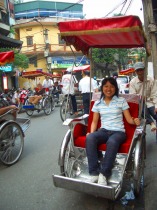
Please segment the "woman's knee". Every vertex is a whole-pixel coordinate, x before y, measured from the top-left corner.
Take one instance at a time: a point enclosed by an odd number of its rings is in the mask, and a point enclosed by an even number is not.
[[[88,134],[88,136],[86,138],[86,146],[91,145],[94,143],[96,143],[93,133],[92,133]]]

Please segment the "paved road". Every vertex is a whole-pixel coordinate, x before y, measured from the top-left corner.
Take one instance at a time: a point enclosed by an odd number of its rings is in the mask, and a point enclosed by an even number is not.
[[[37,113],[32,116],[31,121],[31,126],[26,133],[24,152],[19,162],[9,168],[0,164],[0,210],[71,210],[103,210],[116,209],[114,210],[131,209],[142,210],[144,209],[143,195],[137,200],[130,201],[127,206],[123,206],[120,201],[115,202],[111,202],[101,198],[97,198],[87,194],[70,191],[63,189],[55,188],[52,181],[52,174],[59,174],[58,159],[58,155],[61,143],[67,129],[67,127],[63,126],[59,115],[59,108],[56,108],[50,116],[46,116],[42,113]],[[150,188],[151,186],[148,180],[146,190],[149,198],[151,198],[151,192]],[[155,141],[151,140],[149,146],[154,151],[156,147]],[[156,164],[156,160],[151,157],[154,165],[148,166],[151,168]],[[20,117],[25,117],[27,116],[24,112]],[[146,198],[146,205],[149,206],[149,202]],[[151,208],[145,208],[147,210],[154,210]],[[149,140],[151,135],[147,136]],[[149,181],[155,181],[153,178]],[[147,176],[147,181],[148,179],[148,173]]]

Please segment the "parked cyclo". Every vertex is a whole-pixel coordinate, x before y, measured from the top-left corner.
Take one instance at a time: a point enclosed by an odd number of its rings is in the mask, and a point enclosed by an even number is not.
[[[8,110],[5,114],[0,115],[0,161],[5,165],[10,166],[16,163],[20,158],[22,154],[24,147],[24,139],[25,135],[24,133],[28,128],[30,125],[30,119],[26,118],[21,118],[17,117],[16,120],[11,113],[13,109]],[[4,65],[5,63],[12,62],[14,57],[14,52],[12,51],[8,51],[10,52],[6,52],[0,53],[0,65]],[[5,104],[3,100],[5,99],[1,98],[0,99],[0,108],[7,106],[9,104]]]
[[[51,90],[49,88],[45,88],[45,93],[42,94],[42,98],[43,99],[39,100],[38,104],[35,105],[31,104],[29,98],[26,101],[24,106],[23,107],[26,111],[27,115],[32,116],[34,112],[35,111],[39,112],[38,113],[43,110],[46,115],[52,114],[51,113],[55,108],[55,101],[53,95],[51,94]],[[46,76],[50,77],[51,79],[55,77],[56,77],[49,73],[46,73],[39,70],[35,70],[37,71],[23,72],[22,77],[25,78],[32,79],[36,79],[37,77]]]
[[[113,200],[116,200],[121,191],[125,179],[129,179],[133,185],[135,195],[139,195],[141,188],[141,179],[143,178],[144,164],[144,159],[146,158],[145,147],[145,139],[146,121],[145,119],[141,120],[140,126],[131,125],[126,122],[125,118],[123,119],[127,138],[124,143],[122,143],[117,153],[111,176],[109,177],[107,186],[100,185],[97,183],[90,183],[89,179],[87,155],[86,154],[86,135],[90,130],[91,124],[93,117],[93,113],[91,109],[96,99],[100,99],[100,93],[96,93],[91,100],[90,111],[89,115],[83,115],[82,117],[73,119],[66,119],[64,124],[70,126],[62,142],[59,154],[59,159],[60,175],[53,175],[54,186],[91,194]],[[58,25],[62,39],[64,39],[67,45],[72,45],[77,51],[81,50],[83,54],[92,56],[92,48],[133,48],[144,47],[148,51],[146,48],[146,40],[140,19],[136,16],[122,16],[124,17],[119,17],[96,19],[83,20],[59,22]],[[121,96],[126,98],[130,108],[129,109],[132,117],[141,117],[143,102],[143,96],[141,97],[137,95],[125,94]],[[106,150],[106,144],[101,144],[97,149],[105,154]],[[88,118],[88,125],[85,124],[85,118]],[[100,126],[100,121],[98,124],[98,129]]]

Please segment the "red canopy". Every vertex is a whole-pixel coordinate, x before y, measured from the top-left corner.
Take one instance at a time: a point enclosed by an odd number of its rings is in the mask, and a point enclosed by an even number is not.
[[[10,51],[6,52],[0,52],[0,65],[5,65],[6,63],[10,63],[14,61],[14,51]]]
[[[34,71],[22,72],[22,77],[30,79],[34,79],[35,77],[46,76],[50,77],[51,78],[61,78],[62,75],[60,74],[54,75],[50,73],[43,72],[39,70]]]
[[[81,20],[61,22],[58,23],[58,26],[61,33],[61,36],[65,41],[67,45],[73,45],[77,51],[81,50],[84,54],[88,54],[89,49],[90,47],[99,48],[127,48],[144,47],[146,39],[145,38],[144,33],[140,19],[136,16],[118,16],[110,18],[93,19]]]
[[[134,68],[130,68],[128,69],[122,70],[118,73],[121,75],[127,75],[136,71],[135,70]]]

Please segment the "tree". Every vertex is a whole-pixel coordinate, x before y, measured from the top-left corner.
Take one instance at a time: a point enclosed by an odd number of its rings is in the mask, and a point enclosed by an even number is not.
[[[110,64],[114,65],[116,62],[116,65],[119,70],[120,71],[123,67],[124,69],[128,61],[128,53],[127,49],[123,49],[107,48],[95,48],[94,50],[93,48],[92,55],[94,63],[101,64],[103,64],[104,68],[102,69],[101,70],[101,74],[103,77],[105,72],[105,76],[110,76],[109,69],[109,64]]]
[[[13,50],[14,51],[15,59],[14,57],[14,62],[11,64],[13,64],[13,68],[16,68],[14,67],[24,69],[28,68],[29,64],[29,60],[27,56],[18,52],[19,51],[15,49],[5,48],[0,48],[0,52],[4,52]]]

